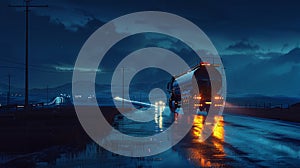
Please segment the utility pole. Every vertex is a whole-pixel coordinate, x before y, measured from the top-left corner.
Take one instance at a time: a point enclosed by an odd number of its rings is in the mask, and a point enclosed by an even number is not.
[[[49,102],[48,97],[48,84],[47,87],[47,91],[46,89],[47,95],[47,106]]]
[[[124,76],[125,72],[125,68],[123,66],[122,71],[122,109],[123,111],[122,112],[126,111],[124,109],[124,91],[125,93],[124,89],[125,85],[124,87],[125,83],[125,77]]]
[[[8,86],[7,99],[7,107],[10,103],[10,99],[11,91],[11,77],[12,76],[8,75]]]
[[[28,77],[28,35],[29,29],[28,31],[29,25],[29,8],[34,7],[48,7],[48,5],[30,5],[30,0],[25,0],[25,5],[9,5],[9,7],[21,8],[25,8],[25,101],[24,105],[25,111],[29,111],[28,94],[29,94]]]

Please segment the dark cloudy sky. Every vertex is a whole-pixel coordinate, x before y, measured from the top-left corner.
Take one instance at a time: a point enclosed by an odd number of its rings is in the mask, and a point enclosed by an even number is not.
[[[181,1],[177,0],[167,1],[163,0],[149,1],[117,1],[85,0],[32,0],[32,4],[48,4],[49,8],[32,9],[30,13],[30,88],[41,88],[48,86],[56,86],[71,82],[72,78],[72,70],[78,53],[82,45],[95,30],[105,23],[117,17],[133,12],[150,10],[170,12],[186,18],[190,20],[201,28],[208,36],[214,44],[223,60],[226,70],[228,85],[228,93],[232,95],[255,94],[271,95],[300,96],[300,49],[298,49],[300,42],[300,1],[277,1],[247,0],[225,1],[209,0]],[[0,13],[1,25],[0,30],[0,48],[1,52],[0,61],[0,83],[5,83],[7,74],[11,74],[14,87],[23,87],[24,79],[24,28],[25,18],[23,9],[9,8],[7,4],[22,4],[24,0],[2,0],[0,4],[1,8]],[[182,45],[167,37],[157,37],[151,34],[136,37],[123,45],[119,45],[111,55],[123,55],[133,50],[154,44],[163,48],[176,50],[181,54],[189,53]],[[108,63],[104,69],[108,74],[112,71]]]

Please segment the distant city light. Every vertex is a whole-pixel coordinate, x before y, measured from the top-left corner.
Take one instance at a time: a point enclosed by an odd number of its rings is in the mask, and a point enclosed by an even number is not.
[[[81,95],[76,95],[73,97],[77,98],[81,98],[83,96]]]
[[[95,98],[95,95],[89,95],[88,98],[89,99]]]

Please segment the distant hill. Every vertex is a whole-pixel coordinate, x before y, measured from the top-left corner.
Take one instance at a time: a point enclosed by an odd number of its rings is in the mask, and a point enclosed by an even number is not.
[[[293,105],[293,107],[299,107],[300,97],[294,97],[278,96],[274,97],[256,94],[251,94],[247,95],[242,95],[235,97],[230,95],[226,101],[232,105],[237,106],[250,106],[248,105],[255,106],[279,106],[282,104],[285,106],[289,106]],[[130,86],[130,92],[133,99],[137,99],[142,100],[148,99],[148,95],[152,88],[161,88],[162,90],[166,90],[166,85],[168,81],[166,79],[161,81],[156,81],[150,84],[141,82],[142,83],[136,83]],[[72,92],[72,83],[69,83],[55,87],[48,88],[49,99],[62,93],[71,94]],[[111,86],[107,84],[95,84],[95,89],[97,96],[101,98],[106,98],[110,97],[110,92]],[[36,88],[30,90],[30,95],[38,97],[46,98],[47,88]],[[6,97],[7,88],[8,88],[6,84],[0,84],[0,93],[2,93],[3,100],[0,102],[4,103],[6,101],[5,97]],[[91,87],[94,83],[78,82],[74,84],[82,88],[86,86]],[[23,89],[13,87],[11,92],[18,92],[23,93]],[[121,89],[121,83],[120,86],[114,86]]]
[[[294,104],[290,107],[293,108],[300,109],[300,101],[299,103]]]
[[[226,101],[234,105],[241,106],[264,106],[279,106],[282,104],[284,107],[292,105],[296,103],[300,102],[300,97],[294,97],[278,96],[272,97],[263,95],[256,94],[252,95],[248,95],[236,97],[227,97],[227,99]]]
[[[8,85],[3,83],[0,83],[0,93],[6,93],[8,90]],[[15,93],[18,92],[23,92],[23,89],[17,88],[13,86],[11,86],[11,92]]]
[[[160,87],[158,88],[166,89],[166,83],[169,81],[159,81],[155,82],[150,84],[152,85],[150,85],[146,83],[137,83],[130,86],[133,92],[149,91],[151,89],[156,88]],[[71,93],[72,91],[72,83],[68,83],[66,84],[51,88],[48,88],[48,92],[51,93],[58,93],[56,94],[63,93]],[[111,85],[105,84],[95,84],[95,88],[96,92],[106,92],[110,91],[111,87]],[[43,94],[47,92],[47,89],[45,88],[36,88],[30,90],[30,93],[34,94],[38,94],[42,93]],[[95,83],[78,82],[74,84],[78,86],[79,87],[84,87],[88,86],[88,88],[93,86],[94,84]],[[119,87],[123,87],[121,85],[121,83]],[[119,86],[114,86],[117,87]]]
[[[286,62],[300,63],[300,48],[296,47],[298,48],[295,48],[288,52],[288,53],[283,55],[278,58],[278,61],[279,63]]]
[[[285,103],[294,104],[300,102],[300,97],[275,96],[274,97],[257,94],[246,94],[248,95],[244,95],[238,96],[237,97],[231,96],[227,97],[227,101],[231,103],[237,104],[250,103],[263,103],[263,102],[267,103],[271,102],[272,103]],[[162,90],[166,90],[167,80],[163,80],[161,81],[157,81],[153,83],[152,82],[150,86],[148,83],[138,83],[131,85],[130,86],[133,92],[149,92],[151,89],[156,88],[161,88]],[[66,83],[68,84],[61,85],[56,87],[50,88],[48,90],[49,93],[71,93],[72,91],[72,83]],[[106,84],[95,84],[95,87],[96,92],[106,92],[110,91],[111,87],[110,85]],[[46,93],[47,89],[45,88],[37,88],[35,89],[31,89],[30,92],[35,94],[42,93],[42,94]],[[84,82],[78,82],[74,85],[78,85],[79,87],[88,86],[94,85],[93,83],[87,84]]]

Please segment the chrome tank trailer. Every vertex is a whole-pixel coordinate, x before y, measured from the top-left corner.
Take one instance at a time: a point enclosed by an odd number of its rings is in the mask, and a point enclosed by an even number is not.
[[[220,96],[220,92],[222,85],[222,80],[220,72],[216,68],[218,67],[206,62],[201,62],[200,64],[187,71],[182,74],[173,77],[167,85],[167,90],[169,94],[169,106],[172,112],[176,112],[182,107],[189,107],[187,108],[196,112],[204,112],[202,111],[208,112],[211,105],[218,106],[224,106],[224,100],[222,96]],[[211,80],[213,80],[217,83],[216,88],[216,92],[212,94]],[[208,70],[213,73],[214,78],[210,78],[209,73],[208,75]],[[214,101],[211,100],[214,99]]]

